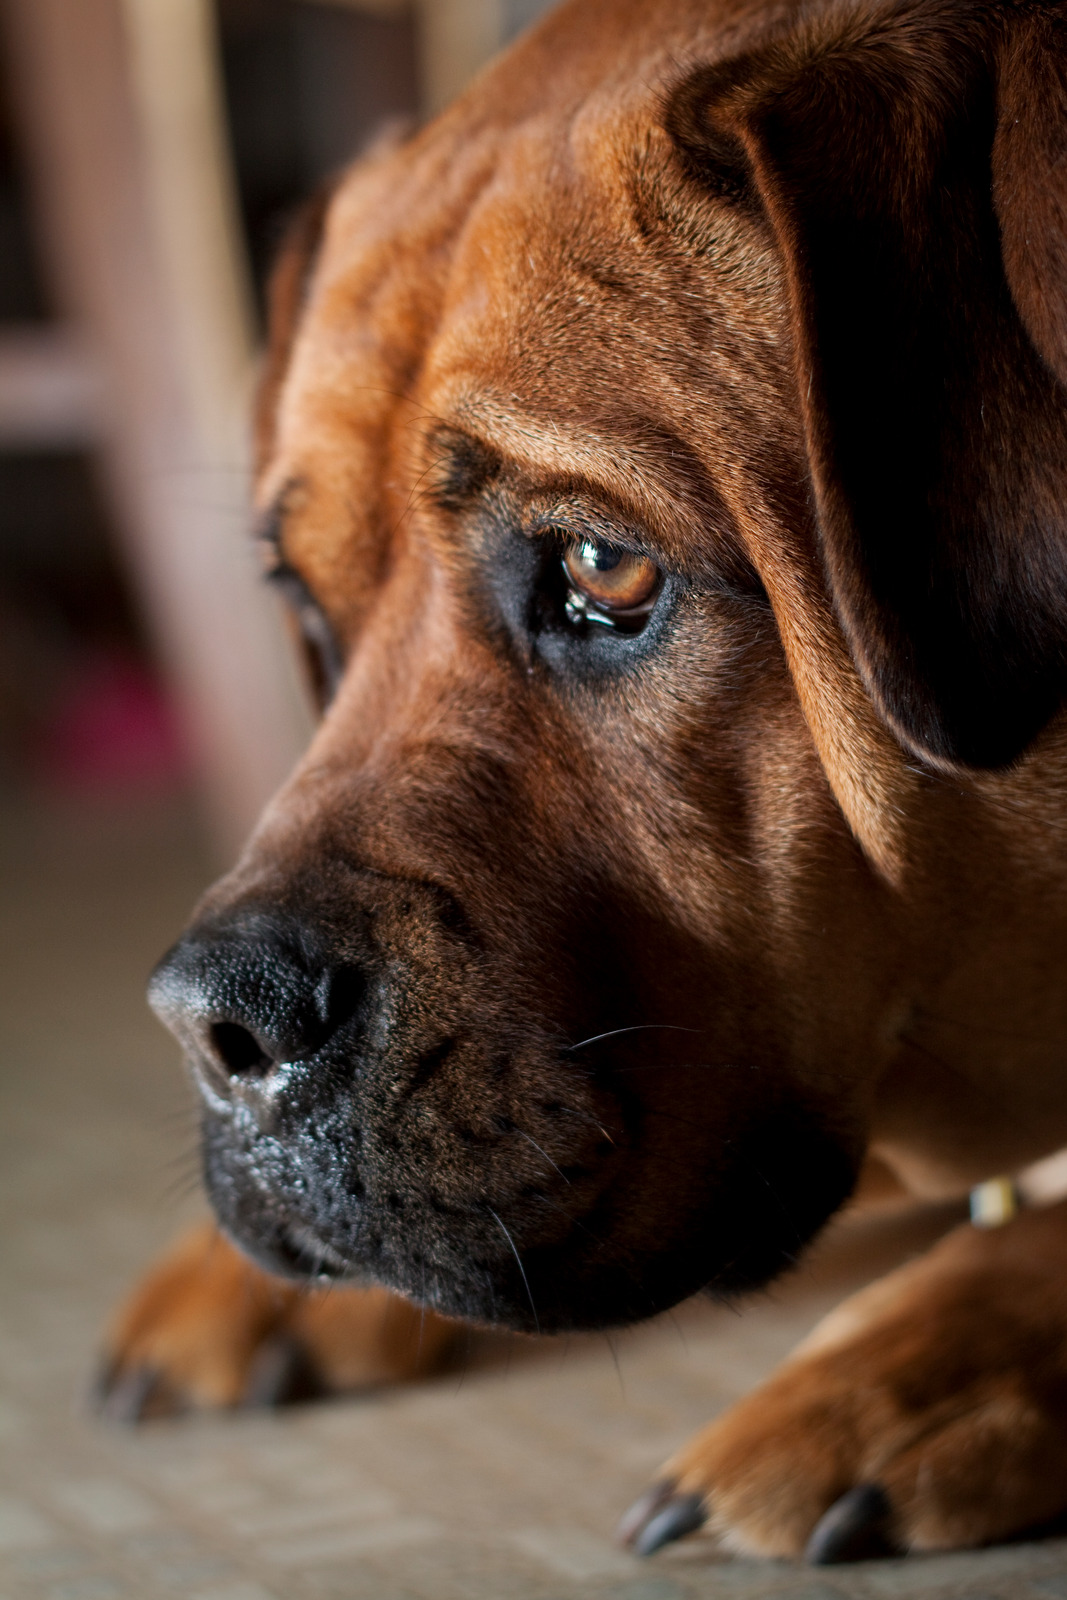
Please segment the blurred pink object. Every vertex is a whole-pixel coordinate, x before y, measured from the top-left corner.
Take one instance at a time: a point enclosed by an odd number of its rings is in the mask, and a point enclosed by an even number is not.
[[[96,650],[83,657],[72,670],[32,744],[31,771],[50,786],[69,792],[169,789],[181,783],[188,776],[188,761],[174,708],[149,668],[134,656],[114,651]]]

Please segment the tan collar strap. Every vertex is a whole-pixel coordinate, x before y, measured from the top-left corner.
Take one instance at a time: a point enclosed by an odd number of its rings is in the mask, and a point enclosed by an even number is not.
[[[975,1186],[970,1192],[970,1220],[974,1226],[984,1228],[999,1227],[1010,1221],[1020,1209],[1049,1206],[1067,1198],[1067,1148],[1055,1152],[1014,1174],[995,1177]]]

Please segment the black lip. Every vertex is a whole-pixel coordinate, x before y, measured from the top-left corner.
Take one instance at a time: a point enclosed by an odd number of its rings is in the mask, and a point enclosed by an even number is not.
[[[403,1184],[402,1166],[368,1177],[368,1187],[344,1190],[344,1153],[332,1148],[317,1171],[290,1146],[270,1138],[237,1148],[224,1126],[209,1130],[208,1186],[226,1232],[265,1268],[288,1277],[374,1282],[456,1318],[537,1333],[621,1326],[654,1316],[701,1289],[727,1299],[760,1287],[792,1266],[804,1246],[847,1197],[855,1180],[859,1152],[846,1134],[827,1126],[825,1110],[785,1101],[755,1121],[743,1137],[723,1143],[720,1160],[675,1215],[669,1210],[635,1231],[627,1207],[640,1197],[641,1170],[622,1176],[629,1186],[621,1201],[610,1185],[554,1242],[543,1242],[517,1194],[485,1197],[447,1212],[415,1184],[406,1190],[402,1215],[392,1214],[389,1203]]]
[[[278,1234],[275,1252],[286,1269],[286,1275],[301,1279],[341,1279],[351,1274],[351,1264],[306,1226],[299,1224],[283,1228]]]

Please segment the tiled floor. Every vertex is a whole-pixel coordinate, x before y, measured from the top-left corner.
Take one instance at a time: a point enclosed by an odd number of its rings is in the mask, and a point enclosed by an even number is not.
[[[146,1013],[140,996],[147,967],[178,927],[207,870],[181,815],[73,819],[10,809],[0,813],[0,1499],[0,1600],[572,1600],[671,1600],[719,1595],[733,1600],[892,1600],[899,1595],[979,1600],[1067,1600],[1067,1541],[821,1572],[725,1560],[699,1537],[643,1564],[612,1545],[613,1520],[685,1434],[762,1375],[838,1293],[917,1247],[931,1219],[874,1217],[841,1230],[814,1268],[740,1315],[698,1304],[619,1339],[487,1345],[464,1370],[418,1388],[288,1412],[178,1420],[127,1433],[95,1422],[84,1403],[100,1326],[120,1290],[200,1201],[180,1192],[194,1168],[192,1119],[172,1048]]]

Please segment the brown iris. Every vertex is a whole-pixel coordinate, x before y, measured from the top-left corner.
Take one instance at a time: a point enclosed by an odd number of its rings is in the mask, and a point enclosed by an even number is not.
[[[642,617],[650,611],[660,585],[660,574],[655,564],[646,558],[589,540],[573,542],[564,555],[563,566],[579,609],[589,617],[596,612],[603,613],[607,619]]]

